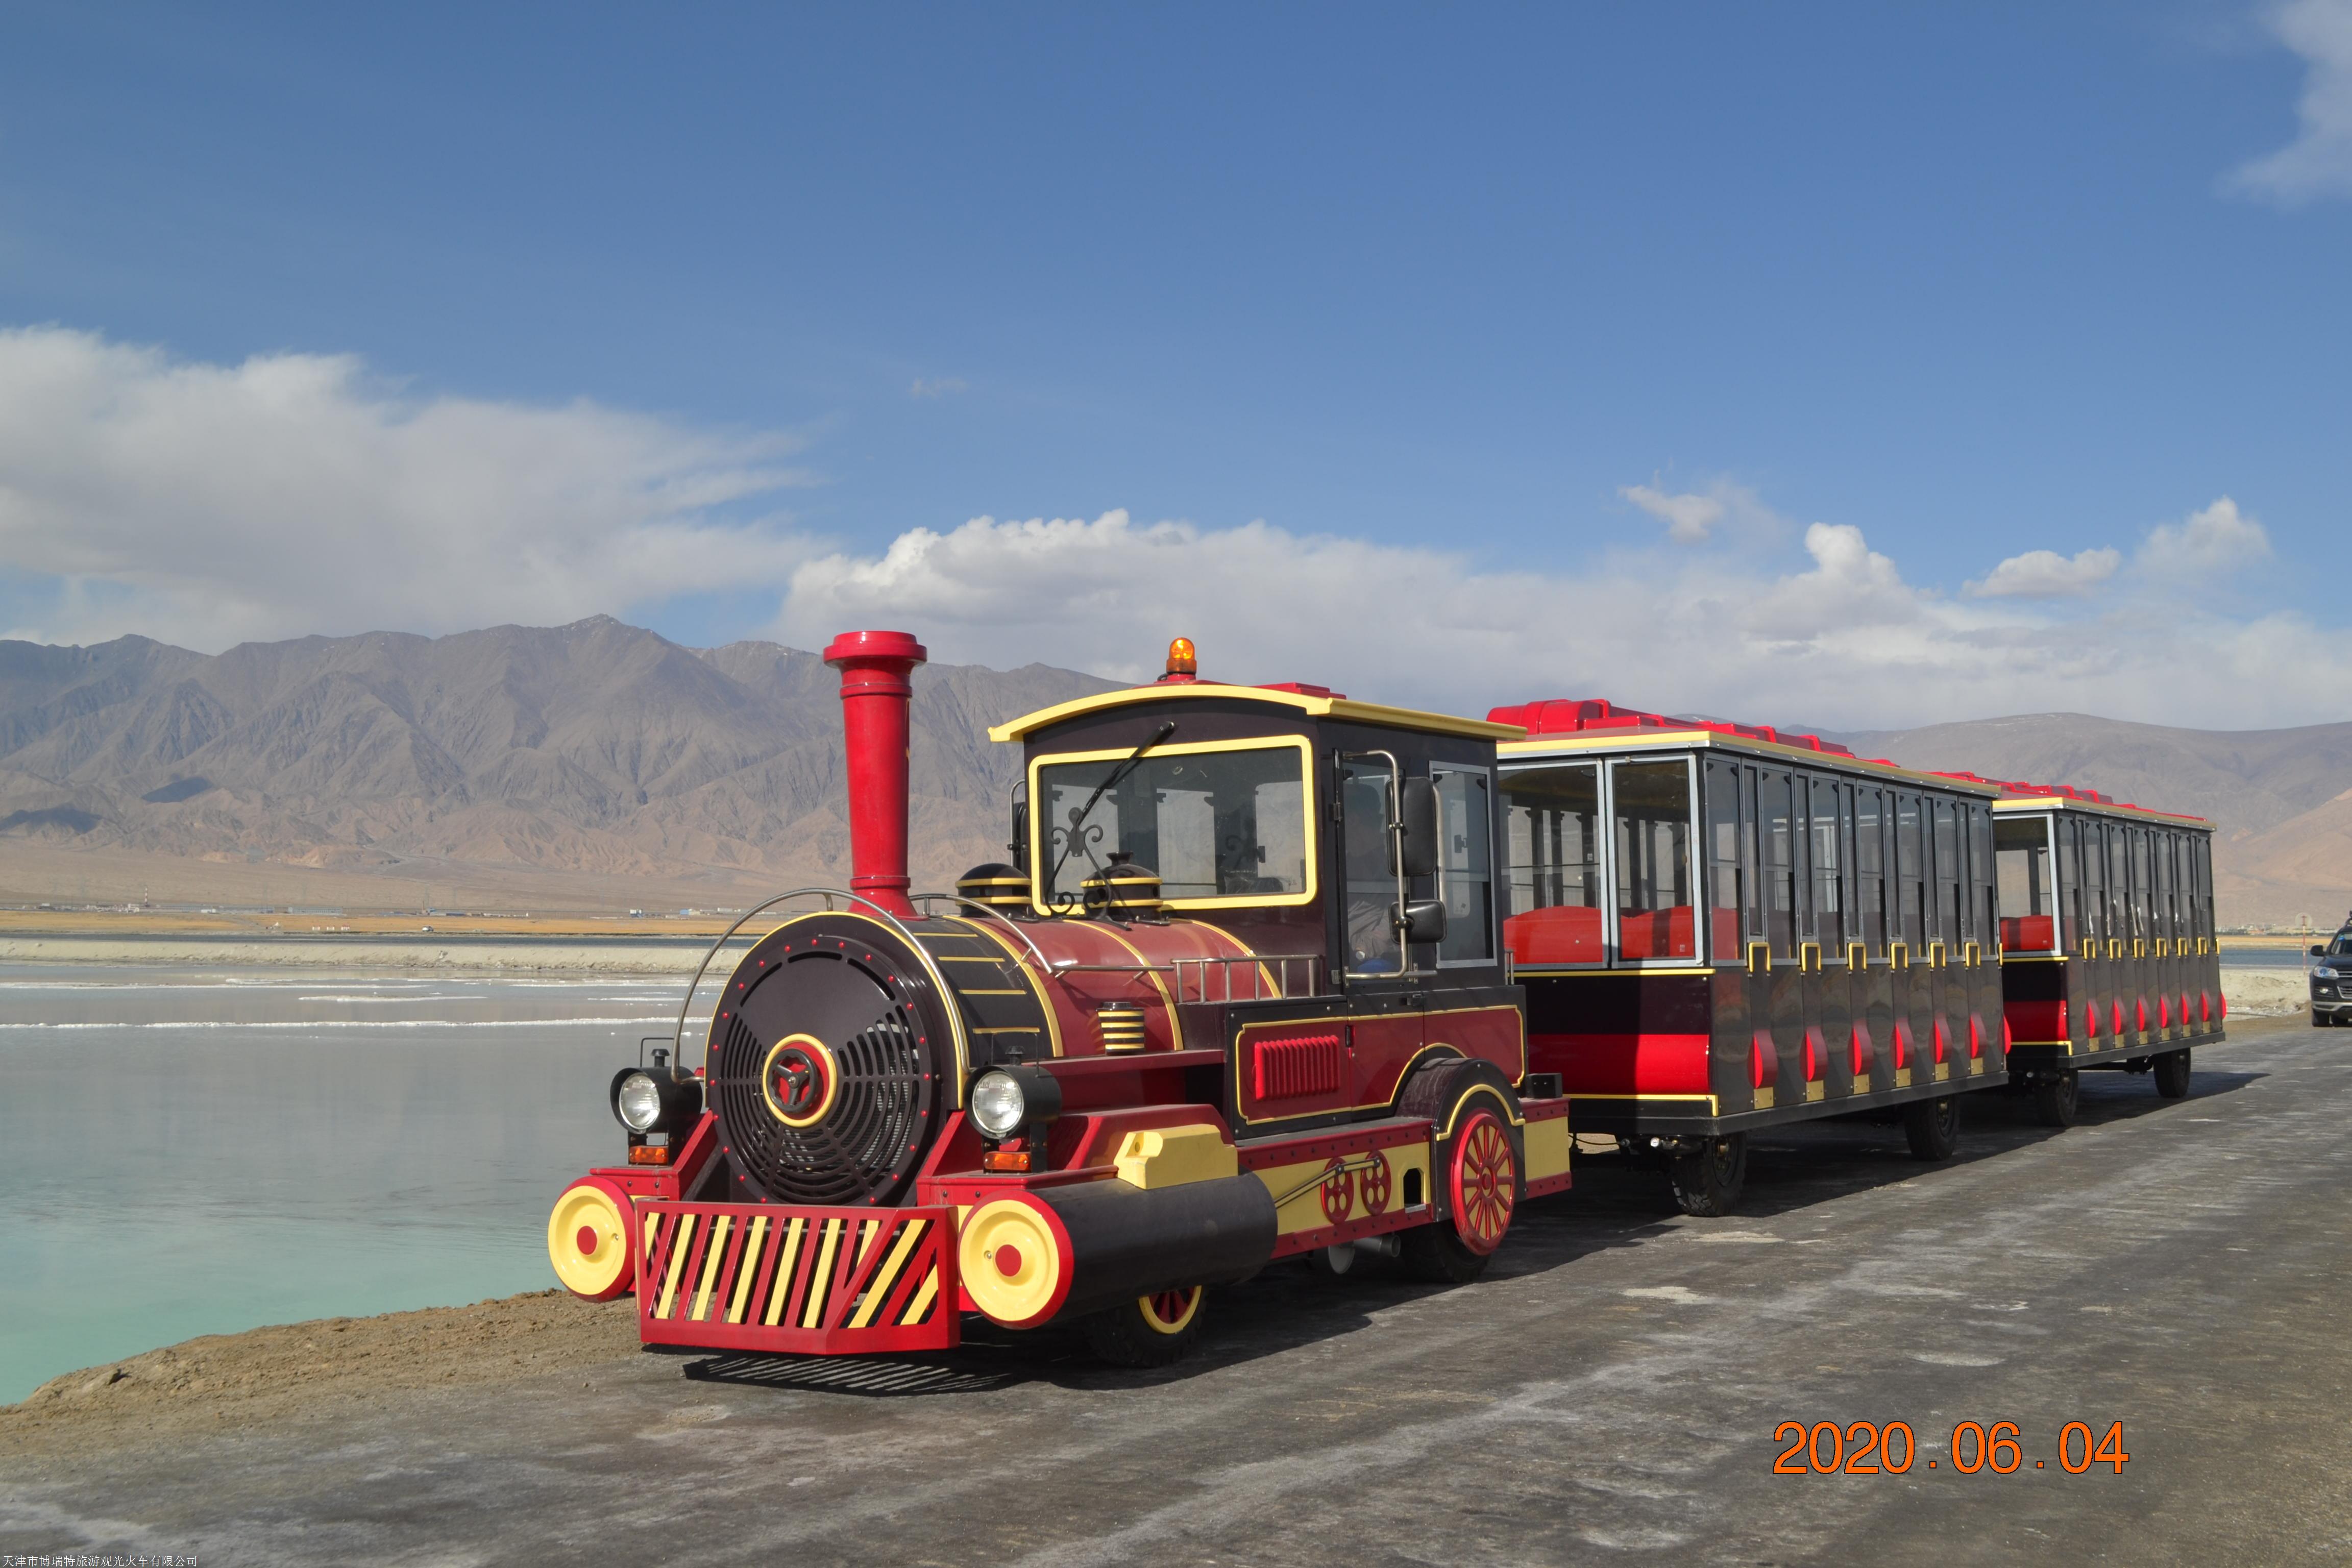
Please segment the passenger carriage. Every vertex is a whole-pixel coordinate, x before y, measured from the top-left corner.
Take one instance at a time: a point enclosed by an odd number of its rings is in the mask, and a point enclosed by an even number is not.
[[[1492,710],[1490,719],[1524,727],[1527,738],[1499,747],[1508,906],[1505,941],[1528,996],[1530,1065],[1560,1079],[1576,1132],[1614,1135],[1624,1149],[1662,1157],[1681,1208],[1697,1215],[1727,1212],[1744,1184],[1749,1134],[1794,1121],[1867,1111],[1901,1119],[1917,1156],[1940,1160],[1956,1147],[1959,1091],[2002,1084],[2007,1076],[1992,869],[1994,785],[1856,758],[1846,747],[1769,727],[1671,719],[1593,700],[1541,701]]]
[[[2013,1077],[2031,1088],[2041,1120],[2060,1128],[2074,1121],[2082,1070],[2151,1072],[2159,1095],[2179,1099],[2189,1091],[2191,1048],[2223,1038],[2226,1015],[2215,936],[2210,824],[2200,818],[2162,813],[2070,786],[2005,783],[1993,808],[2000,915],[2001,972]]]
[[[1292,1256],[1341,1273],[1365,1250],[1395,1256],[1421,1278],[1462,1282],[1482,1270],[1523,1200],[1569,1185],[1569,1104],[1528,1062],[1522,1005],[1502,947],[1504,887],[1485,859],[1501,827],[1495,746],[1517,727],[1380,706],[1313,686],[1245,687],[1200,681],[1181,639],[1163,681],[1060,704],[991,731],[1026,752],[1012,861],[973,868],[952,895],[910,896],[905,867],[908,673],[925,651],[904,633],[866,632],[838,638],[825,657],[843,671],[855,876],[824,908],[781,914],[727,978],[692,1066],[662,1054],[616,1075],[610,1092],[629,1156],[567,1188],[549,1219],[550,1255],[563,1283],[591,1298],[634,1294],[646,1342],[825,1354],[953,1346],[970,1312],[1013,1330],[1076,1321],[1108,1359],[1147,1364],[1179,1355],[1198,1328],[1202,1292]]]

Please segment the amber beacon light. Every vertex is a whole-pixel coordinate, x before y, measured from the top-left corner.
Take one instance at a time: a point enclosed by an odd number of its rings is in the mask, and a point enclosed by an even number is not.
[[[1197,679],[1197,659],[1194,645],[1189,637],[1177,637],[1170,643],[1162,682],[1187,682]]]

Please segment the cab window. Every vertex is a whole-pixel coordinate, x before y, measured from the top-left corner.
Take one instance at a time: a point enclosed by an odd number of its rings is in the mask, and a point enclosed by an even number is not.
[[[1305,743],[1278,742],[1247,749],[1190,750],[1172,746],[1134,758],[1123,751],[1039,761],[1034,771],[1041,900],[1050,907],[1077,903],[1085,879],[1098,874],[1117,851],[1160,874],[1162,898],[1177,903],[1304,901],[1311,895]]]

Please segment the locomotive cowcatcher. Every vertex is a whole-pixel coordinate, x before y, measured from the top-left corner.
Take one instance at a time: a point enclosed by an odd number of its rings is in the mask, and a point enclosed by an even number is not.
[[[1198,679],[1192,645],[1179,638],[1160,682],[1060,703],[990,731],[1025,749],[1011,862],[975,867],[950,895],[910,895],[906,865],[909,677],[926,651],[906,633],[870,630],[836,638],[824,657],[842,672],[853,860],[851,885],[760,936],[726,980],[695,1068],[659,1051],[611,1083],[628,1157],[567,1187],[549,1218],[550,1256],[564,1285],[592,1300],[634,1292],[645,1342],[821,1354],[936,1349],[957,1344],[967,1311],[1013,1330],[1075,1321],[1107,1359],[1151,1365],[1181,1356],[1199,1329],[1204,1293],[1289,1256],[1342,1273],[1366,1250],[1397,1258],[1420,1278],[1460,1283],[1479,1274],[1525,1199],[1567,1188],[1571,1138],[1558,1080],[1529,1074],[1523,1001],[1500,938],[1507,894],[1489,851],[1502,838],[1496,746],[1520,728],[1375,705],[1310,685],[1237,686]]]

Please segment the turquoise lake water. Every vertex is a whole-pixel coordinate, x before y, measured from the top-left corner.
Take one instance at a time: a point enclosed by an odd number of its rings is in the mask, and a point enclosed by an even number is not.
[[[542,1230],[552,1197],[592,1163],[613,1163],[624,1143],[604,1101],[611,1073],[637,1058],[640,1037],[671,1030],[681,986],[667,980],[469,980],[0,964],[0,1404],[19,1400],[47,1377],[198,1335],[314,1318],[454,1304],[553,1286]]]

